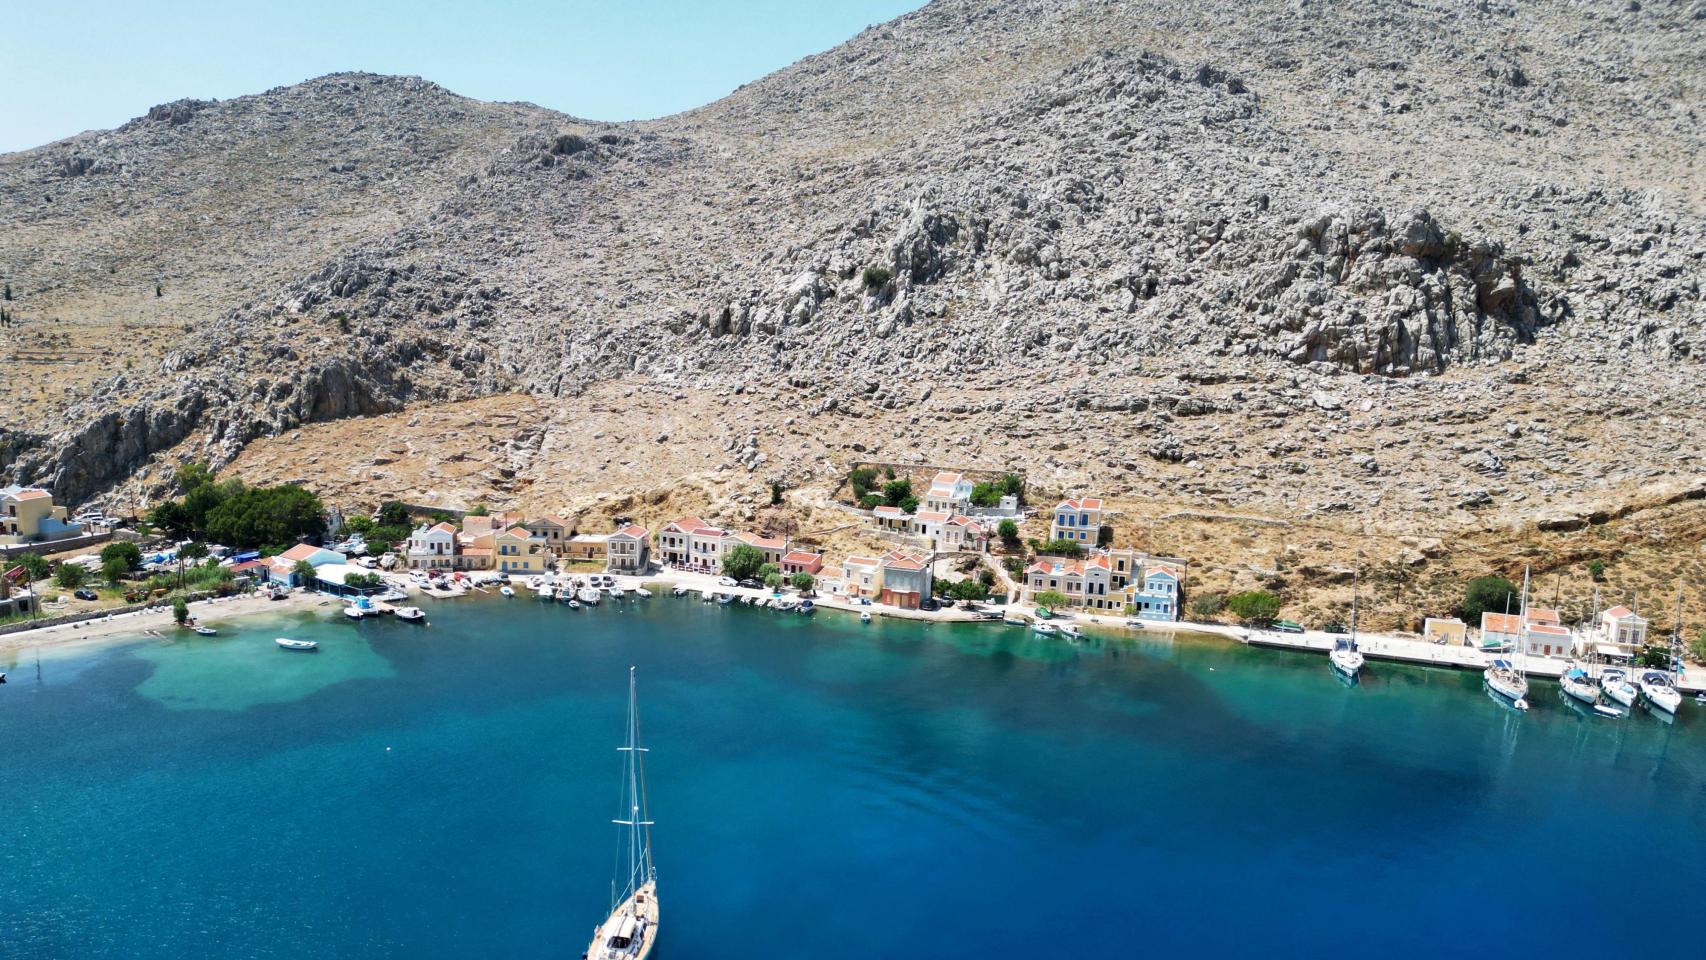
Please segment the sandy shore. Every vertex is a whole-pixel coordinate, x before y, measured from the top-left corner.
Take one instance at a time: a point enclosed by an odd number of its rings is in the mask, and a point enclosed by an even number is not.
[[[150,631],[168,635],[180,629],[174,621],[170,606],[162,608],[114,615],[51,627],[0,635],[0,652],[45,645],[60,645],[75,642],[126,640],[148,636]],[[316,607],[330,598],[316,594],[297,591],[284,600],[275,601],[247,594],[189,603],[190,615],[210,622],[265,613],[279,613]]]

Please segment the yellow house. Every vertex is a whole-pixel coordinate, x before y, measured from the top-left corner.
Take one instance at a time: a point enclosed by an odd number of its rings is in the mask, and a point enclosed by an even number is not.
[[[502,573],[526,575],[543,574],[549,570],[552,559],[552,555],[544,538],[532,534],[524,528],[510,527],[496,533],[493,539],[494,549],[494,569]]]
[[[1424,620],[1423,638],[1431,642],[1459,646],[1468,645],[1467,625],[1458,618],[1439,618],[1429,617]]]
[[[572,561],[605,564],[608,553],[609,534],[578,534],[566,540],[561,556]]]
[[[67,539],[82,534],[82,525],[66,522],[67,512],[63,506],[55,506],[48,491],[41,488],[27,488],[14,485],[0,488],[0,544],[18,544]]]

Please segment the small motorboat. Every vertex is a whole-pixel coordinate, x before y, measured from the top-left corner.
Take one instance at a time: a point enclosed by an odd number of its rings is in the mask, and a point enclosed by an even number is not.
[[[725,593],[716,595],[716,602],[720,605],[727,605],[731,603],[735,600],[735,595]]]
[[[803,615],[810,615],[815,611],[815,606],[812,600],[808,599],[804,599],[800,603],[797,611]]]
[[[275,643],[282,649],[294,651],[315,651],[318,645],[316,641],[302,640],[280,637],[275,639]]]
[[[864,623],[869,623],[872,619],[871,614],[867,611],[862,611],[860,614],[860,620]]]
[[[1143,621],[1137,618],[1127,618],[1125,621],[1125,627],[1132,629],[1145,629]]]
[[[1075,639],[1080,639],[1083,635],[1081,629],[1075,625],[1071,624],[1061,624],[1056,628],[1060,634]]]
[[[1045,622],[1038,622],[1031,626],[1032,631],[1040,635],[1052,635],[1056,633],[1056,626]]]
[[[774,600],[773,605],[776,609],[785,612],[790,612],[796,609],[798,605],[798,601],[792,598],[779,598]]]
[[[354,620],[362,620],[366,615],[366,611],[359,607],[354,605],[350,605],[343,608],[343,615]]]
[[[625,591],[621,588],[617,586],[609,586],[606,589],[610,597],[614,599],[622,599],[625,595]]]
[[[507,598],[513,598],[515,595],[515,591],[511,586],[505,585],[500,588],[500,594]]]
[[[567,606],[571,609],[577,610],[582,608],[582,604],[576,599],[571,598],[567,602]]]
[[[715,599],[715,592],[709,589],[701,590],[701,601],[705,603],[712,603]]]
[[[677,585],[672,590],[672,595],[676,597],[681,597],[687,594],[688,590],[685,586]]]
[[[643,587],[635,587],[632,591],[636,596],[642,599],[649,598],[652,596],[652,592]]]
[[[1706,690],[1696,694],[1694,701],[1698,704],[1706,705]]]
[[[1007,625],[1025,626],[1027,622],[1023,617],[1018,615],[1009,613],[1003,616],[1002,622]]]
[[[541,601],[550,602],[555,600],[556,596],[556,591],[554,587],[548,585],[538,588],[538,597]]]
[[[420,608],[412,606],[397,608],[395,614],[397,618],[406,622],[417,623],[424,623],[426,619],[426,613]]]
[[[192,630],[197,634],[203,636],[217,636],[218,630],[206,626],[196,625]]]
[[[590,587],[580,589],[576,597],[582,604],[587,605],[595,606],[599,603],[601,598],[598,590]]]
[[[1601,703],[1596,703],[1593,707],[1593,711],[1597,714],[1608,718],[1617,719],[1623,718],[1626,714],[1624,710],[1618,707]]]

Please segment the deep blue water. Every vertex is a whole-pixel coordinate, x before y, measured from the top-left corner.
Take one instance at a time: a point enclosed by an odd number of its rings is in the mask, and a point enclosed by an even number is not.
[[[1667,921],[1695,916],[1706,899],[1706,716],[1691,702],[1670,726],[1643,714],[1619,722],[1579,715],[1539,682],[1528,715],[1509,714],[1480,692],[1478,675],[1373,664],[1359,688],[1338,685],[1323,658],[1252,649],[1210,638],[1096,637],[1080,646],[1002,626],[950,627],[791,616],[665,597],[578,612],[521,599],[437,603],[430,627],[306,618],[228,626],[223,636],[44,654],[38,683],[33,651],[21,651],[0,694],[0,958],[577,958],[609,899],[627,666],[638,665],[663,919],[660,960],[739,958],[1278,956],[1692,955]],[[270,643],[279,634],[321,639],[319,655],[287,654]],[[1628,938],[1643,916],[1653,939]]]

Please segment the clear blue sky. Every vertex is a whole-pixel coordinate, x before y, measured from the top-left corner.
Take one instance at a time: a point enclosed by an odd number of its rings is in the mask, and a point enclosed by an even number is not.
[[[354,70],[423,76],[461,94],[488,100],[525,100],[593,120],[652,118],[702,105],[803,56],[828,49],[865,28],[921,6],[924,0],[495,0],[299,0],[285,3],[238,0],[15,0],[0,23],[0,153],[36,146],[83,131],[114,127],[158,104],[185,97],[228,99],[336,71]]]

